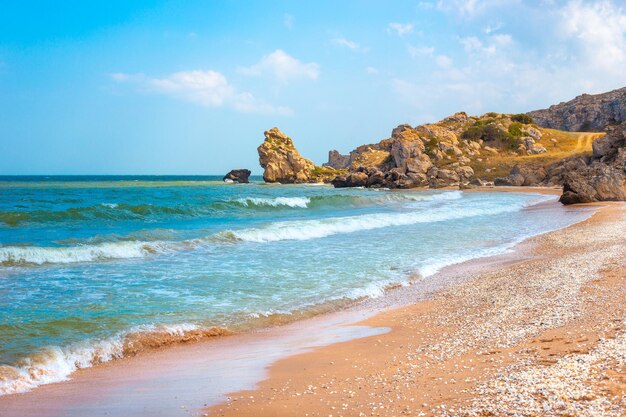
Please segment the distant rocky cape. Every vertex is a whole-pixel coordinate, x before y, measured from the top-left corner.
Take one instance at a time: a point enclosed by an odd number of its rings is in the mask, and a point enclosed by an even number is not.
[[[552,105],[547,109],[531,111],[530,114],[538,126],[562,130],[582,132],[593,131],[602,132],[607,126],[620,124],[626,120],[626,87],[598,95],[583,94],[570,101]]]
[[[564,193],[560,200],[565,204],[606,200],[626,200],[626,151],[624,147],[626,111],[626,88],[595,96],[583,95],[569,102],[525,114],[508,114],[490,113],[480,116],[470,116],[461,111],[438,122],[414,127],[404,124],[393,129],[390,137],[373,144],[361,145],[345,156],[335,150],[330,150],[328,162],[321,166],[317,166],[298,152],[292,139],[275,127],[265,132],[265,139],[258,149],[260,164],[264,170],[263,178],[266,182],[293,183],[326,182],[338,187],[365,187],[399,189],[422,187],[436,188],[449,187],[469,188],[484,185],[564,185]],[[593,155],[576,154],[567,158],[550,160],[550,156],[558,154],[560,136],[543,128],[549,128],[573,131],[588,130],[606,130],[606,136],[593,142]],[[530,161],[530,164],[516,164],[507,175],[495,178],[488,178],[498,165],[508,161]],[[531,158],[546,153],[547,157]]]

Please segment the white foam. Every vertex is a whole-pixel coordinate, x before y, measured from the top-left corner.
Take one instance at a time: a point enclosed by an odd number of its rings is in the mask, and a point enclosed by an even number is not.
[[[197,330],[197,325],[186,323],[175,325],[143,325],[134,327],[127,332],[120,333],[107,339],[78,343],[65,348],[54,346],[45,347],[35,354],[29,357],[21,359],[15,366],[0,366],[0,396],[9,394],[22,393],[41,385],[68,380],[71,374],[77,370],[123,357],[124,353],[124,345],[126,337],[132,334],[157,332],[173,336],[184,336],[186,332]]]
[[[372,282],[368,284],[362,288],[357,288],[352,290],[347,294],[347,298],[354,300],[358,300],[364,298],[376,298],[380,297],[385,294],[386,290],[393,284],[400,284],[395,281],[391,280],[387,280],[383,281],[377,282]]]
[[[236,201],[245,206],[253,205],[260,206],[274,206],[272,207],[286,206],[296,208],[307,208],[311,200],[307,197],[280,197],[272,198],[250,197],[237,199]]]
[[[243,241],[262,243],[286,240],[306,240],[326,237],[338,234],[350,233],[387,227],[426,223],[438,222],[476,216],[491,215],[507,212],[519,211],[522,206],[511,204],[512,205],[483,208],[468,208],[461,210],[457,208],[435,210],[394,213],[380,213],[346,217],[337,217],[325,219],[289,221],[273,223],[265,227],[222,232],[222,236],[231,237]]]
[[[48,263],[56,263],[61,264],[83,262],[88,262],[98,260],[116,259],[139,258],[158,252],[162,252],[168,249],[167,244],[160,242],[123,241],[121,242],[111,242],[94,245],[82,245],[67,247],[10,246],[0,247],[0,264],[10,265],[31,264],[41,265]]]

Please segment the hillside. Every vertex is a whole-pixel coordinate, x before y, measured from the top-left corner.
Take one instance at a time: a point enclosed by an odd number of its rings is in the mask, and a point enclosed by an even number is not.
[[[524,114],[517,115],[490,113],[480,116],[469,116],[461,111],[436,123],[417,126],[401,125],[392,130],[391,137],[374,144],[360,146],[347,155],[342,155],[334,151],[329,152],[329,162],[325,165],[339,169],[349,169],[348,173],[339,176],[332,182],[336,186],[357,186],[398,188],[429,187],[434,188],[473,184],[479,185],[508,175],[515,165],[521,170],[543,172],[551,165],[565,158],[590,155],[593,141],[603,135],[602,133],[586,133],[566,132],[538,127],[532,118]],[[561,184],[559,175],[551,185]],[[536,178],[535,182],[542,181],[544,177]]]
[[[569,131],[603,131],[607,126],[620,124],[626,120],[626,87],[597,95],[583,94],[569,101],[550,106],[548,109],[537,110],[529,112],[539,126]]]
[[[530,155],[515,155],[509,154],[488,156],[482,161],[473,161],[470,165],[474,170],[477,177],[487,181],[492,181],[499,177],[507,176],[515,165],[529,169],[538,169],[545,168],[557,163],[563,159],[576,157],[577,156],[583,157],[591,154],[593,141],[603,136],[604,133],[570,132],[566,132],[553,129],[538,128],[542,133],[542,139],[547,148],[545,153]]]

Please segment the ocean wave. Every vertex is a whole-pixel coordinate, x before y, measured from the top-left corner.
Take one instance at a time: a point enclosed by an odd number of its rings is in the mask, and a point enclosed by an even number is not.
[[[280,197],[272,198],[250,197],[240,198],[232,201],[234,201],[246,207],[263,206],[277,207],[284,206],[295,208],[307,208],[309,203],[311,202],[311,199],[307,197]]]
[[[390,203],[440,201],[448,201],[462,198],[462,191],[449,191],[433,194],[410,192],[372,193],[368,195],[335,194],[303,196],[255,197],[243,197],[197,204],[161,205],[148,203],[142,204],[135,204],[108,202],[104,202],[91,206],[75,207],[59,210],[0,211],[0,222],[11,227],[17,227],[24,224],[55,223],[96,220],[141,220],[166,217],[188,218],[206,216],[226,210],[266,210],[301,209],[327,207],[341,207],[373,205],[382,205]]]
[[[122,259],[140,258],[183,250],[192,250],[202,246],[228,243],[247,242],[266,243],[287,240],[305,240],[323,238],[334,235],[358,232],[388,227],[453,220],[461,218],[495,214],[520,210],[524,205],[508,205],[482,208],[478,207],[461,209],[444,207],[434,210],[426,209],[387,213],[379,213],[318,219],[283,221],[270,223],[264,227],[235,230],[226,230],[216,234],[194,239],[181,241],[167,240],[146,241],[142,240],[123,240],[93,244],[80,244],[72,246],[47,247],[33,246],[0,246],[0,266],[19,266],[53,264],[64,264]],[[457,199],[459,194],[443,193],[430,196],[441,199]],[[304,201],[290,201],[291,204],[304,204]]]
[[[66,247],[9,246],[0,247],[0,265],[8,266],[55,264],[63,264],[83,262],[90,262],[100,260],[139,258],[173,249],[171,243],[161,242],[122,241],[116,242],[103,243],[95,245],[81,245]]]
[[[220,237],[230,240],[263,243],[287,240],[305,240],[322,238],[338,234],[351,233],[388,227],[408,225],[420,223],[430,223],[486,215],[493,215],[506,212],[519,211],[523,207],[516,205],[508,205],[499,207],[483,208],[475,208],[423,211],[392,213],[380,213],[346,217],[336,217],[325,219],[289,221],[268,224],[266,227],[221,232]]]
[[[70,221],[79,221],[103,219],[106,220],[135,220],[157,215],[184,216],[197,214],[197,208],[193,208],[182,206],[171,207],[152,204],[141,204],[137,205],[118,203],[101,203],[93,206],[79,207],[74,207],[62,210],[5,211],[0,213],[0,221],[8,226],[15,227],[25,224],[34,223],[58,223]]]
[[[370,195],[332,194],[328,195],[285,197],[266,198],[262,197],[247,197],[239,198],[225,202],[224,204],[234,204],[249,208],[308,208],[353,206],[376,205],[382,205],[395,202],[428,202],[449,201],[462,198],[462,191],[450,191],[433,194],[429,194],[412,192],[404,193],[396,192],[383,194],[377,193],[371,193]]]
[[[187,343],[199,340],[203,338],[224,335],[231,333],[226,329],[214,327],[210,328],[202,328],[192,324],[184,323],[177,325],[145,325],[137,326],[126,332],[120,333],[112,337],[100,340],[82,342],[64,348],[56,346],[49,346],[28,357],[22,358],[14,365],[0,365],[0,396],[10,394],[26,392],[40,385],[67,380],[72,373],[79,369],[86,368],[116,359],[137,355],[141,352],[178,343]]]

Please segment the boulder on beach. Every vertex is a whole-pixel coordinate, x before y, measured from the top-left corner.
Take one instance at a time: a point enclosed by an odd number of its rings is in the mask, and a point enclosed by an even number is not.
[[[590,159],[572,171],[567,173],[564,178],[563,193],[559,200],[564,204],[586,203],[598,201],[626,201],[626,123],[618,126],[612,126],[606,129],[606,136],[598,140],[593,149],[593,154]]]

